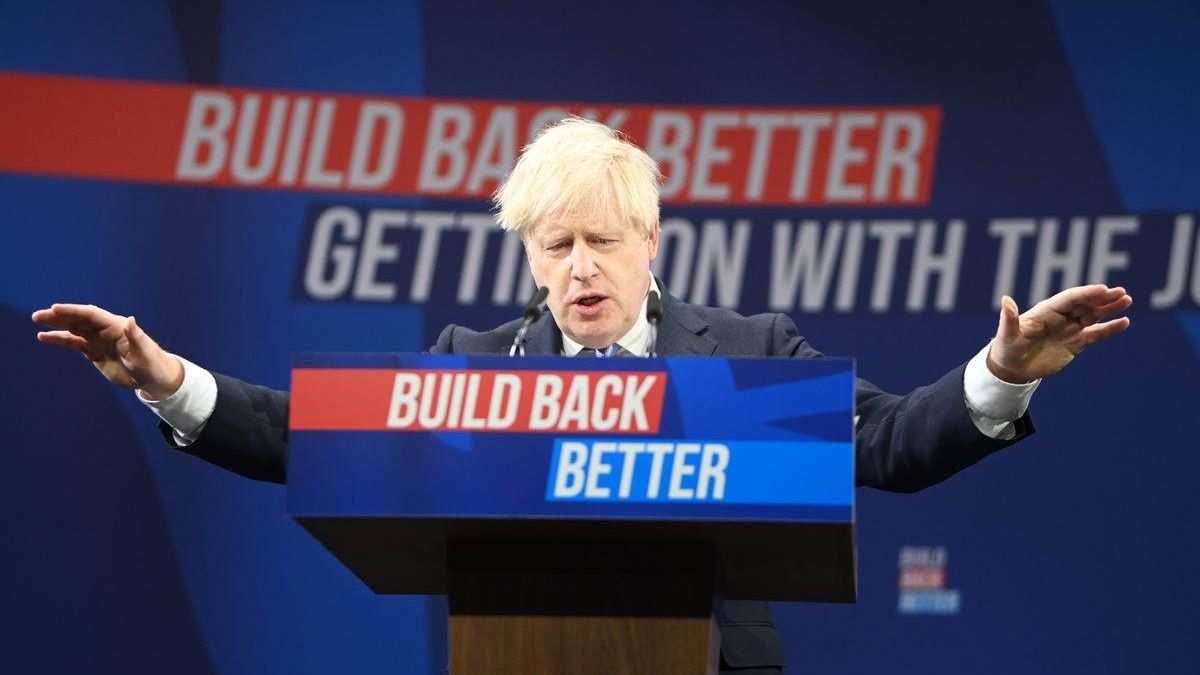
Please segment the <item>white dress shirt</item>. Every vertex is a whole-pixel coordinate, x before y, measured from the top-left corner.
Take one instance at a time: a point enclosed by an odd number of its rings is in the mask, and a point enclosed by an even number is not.
[[[1034,391],[1042,380],[1024,384],[1012,384],[999,379],[987,367],[986,360],[990,347],[990,342],[967,363],[964,375],[964,397],[969,416],[980,432],[992,438],[1005,440],[1013,438],[1016,433],[1014,422],[1025,414]],[[147,398],[140,389],[136,395],[174,430],[173,438],[176,445],[182,447],[196,441],[215,408],[217,396],[217,383],[210,372],[177,355],[184,368],[184,379],[179,389],[171,396],[158,401]],[[616,343],[635,356],[645,356],[648,350],[649,328],[645,299],[634,326]],[[583,349],[583,345],[563,334],[563,355],[575,356]],[[657,290],[657,283],[652,277],[651,284]]]
[[[215,408],[217,396],[217,387],[215,379],[209,371],[175,354],[184,367],[184,378],[178,390],[169,397],[159,400],[149,399],[140,388],[136,393],[139,399],[152,410],[173,429],[173,440],[177,446],[181,447],[193,444],[200,434]]]

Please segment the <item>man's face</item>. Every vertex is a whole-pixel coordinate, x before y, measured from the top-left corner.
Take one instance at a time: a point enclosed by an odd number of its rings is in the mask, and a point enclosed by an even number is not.
[[[642,229],[607,215],[603,216],[570,216],[545,219],[535,225],[525,240],[526,252],[536,284],[549,287],[548,306],[562,333],[583,345],[596,348],[608,347],[627,333],[636,321],[649,286],[649,265],[657,254],[658,231],[657,224],[648,237]]]

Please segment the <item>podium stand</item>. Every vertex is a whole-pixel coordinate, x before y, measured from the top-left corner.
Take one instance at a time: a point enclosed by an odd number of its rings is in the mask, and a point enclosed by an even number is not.
[[[450,667],[452,675],[554,673],[716,673],[720,641],[714,606],[724,598],[853,602],[856,572],[853,523],[853,362],[846,360],[708,358],[606,359],[385,354],[303,354],[293,369],[287,502],[289,513],[376,593],[449,595]]]

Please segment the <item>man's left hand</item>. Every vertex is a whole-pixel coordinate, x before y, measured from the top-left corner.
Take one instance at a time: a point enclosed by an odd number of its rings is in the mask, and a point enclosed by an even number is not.
[[[1003,296],[998,330],[987,359],[988,368],[999,378],[1010,383],[1025,383],[1056,373],[1087,347],[1123,332],[1130,324],[1129,318],[1123,317],[1101,322],[1104,318],[1131,307],[1132,299],[1122,287],[1109,288],[1101,283],[1067,289],[1039,303],[1021,315],[1015,302],[1010,296]]]

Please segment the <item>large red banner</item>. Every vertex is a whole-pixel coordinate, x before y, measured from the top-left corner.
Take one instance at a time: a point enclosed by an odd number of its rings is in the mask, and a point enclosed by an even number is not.
[[[545,125],[570,114],[593,118],[616,128],[647,150],[664,169],[663,200],[668,203],[803,205],[922,205],[929,201],[941,116],[938,106],[760,107],[588,104],[384,97],[184,85],[0,72],[0,171],[168,183],[477,199],[488,199],[521,150]]]

